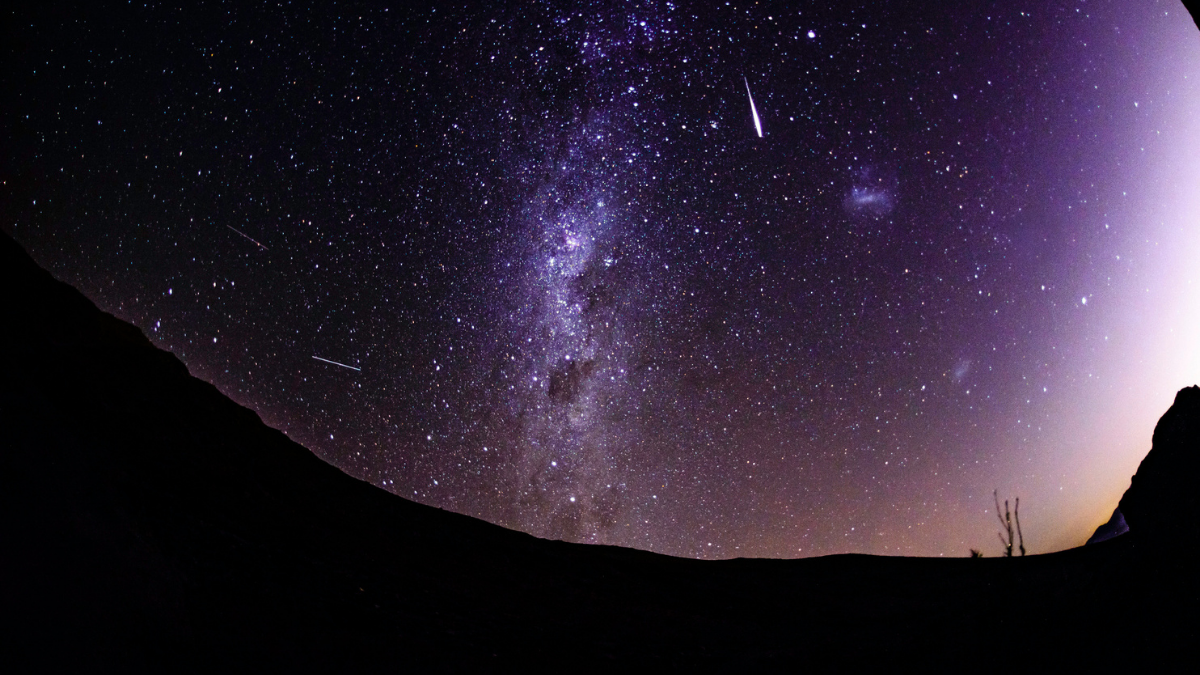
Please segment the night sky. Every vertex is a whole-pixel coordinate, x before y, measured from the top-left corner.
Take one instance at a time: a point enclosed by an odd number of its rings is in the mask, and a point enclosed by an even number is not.
[[[848,552],[932,556],[1000,553],[992,494],[1021,498],[1021,524],[1031,553],[1079,545],[1112,512],[1177,389],[1200,381],[1200,49],[1200,32],[1178,1],[1048,3],[809,4],[620,2],[302,8],[280,3],[141,4],[73,12],[28,4],[4,19],[2,226],[50,270],[181,358],[190,369],[334,465],[399,495],[549,538],[628,546],[688,557],[797,557]]]

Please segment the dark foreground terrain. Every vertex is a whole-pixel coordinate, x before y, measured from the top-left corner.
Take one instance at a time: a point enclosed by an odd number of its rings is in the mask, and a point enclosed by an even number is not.
[[[962,668],[1030,668],[1053,661],[1162,663],[1189,650],[1197,638],[1194,533],[1137,527],[1157,505],[1149,499],[1126,510],[1131,533],[1079,549],[1017,559],[908,559],[848,555],[802,560],[693,561],[622,549],[546,541],[400,498],[341,473],[190,374],[175,357],[152,346],[137,329],[97,310],[87,299],[37,267],[11,239],[0,234],[0,333],[3,345],[0,409],[0,601],[5,672],[137,669],[212,669],[225,666],[343,670],[456,670],[522,665],[591,671],[615,663],[718,669],[769,666],[805,667],[835,657],[845,666],[933,659]],[[1179,478],[1172,456],[1195,457],[1197,425],[1188,421],[1174,455],[1158,453],[1166,473]],[[1169,507],[1196,503],[1193,491],[1184,491]],[[1152,477],[1133,483],[1143,493],[1155,493]],[[1195,530],[1194,507],[1178,521]]]

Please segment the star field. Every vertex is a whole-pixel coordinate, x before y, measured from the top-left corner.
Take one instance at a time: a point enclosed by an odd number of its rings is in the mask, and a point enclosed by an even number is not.
[[[991,491],[1022,498],[1022,524],[1033,553],[1079,545],[1111,513],[1177,388],[1200,381],[1200,287],[1190,262],[1200,253],[1200,41],[1187,11],[1175,2],[1016,3],[1005,7],[549,2],[514,7],[438,3],[429,7],[132,4],[115,10],[14,15],[6,88],[3,226],[49,269],[183,359],[190,369],[336,466],[399,495],[549,538],[627,546],[692,557],[794,557],[846,552],[907,555],[997,554]]]

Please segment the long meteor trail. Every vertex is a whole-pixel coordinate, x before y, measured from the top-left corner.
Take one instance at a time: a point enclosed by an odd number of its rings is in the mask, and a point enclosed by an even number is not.
[[[744,80],[746,87],[755,126],[758,135],[761,139],[763,135],[760,119],[755,106],[748,82],[748,80],[744,75]]]
[[[331,364],[352,370],[361,372],[361,368],[356,367],[334,361],[330,360],[317,356],[313,355],[312,358],[316,360]]]
[[[260,247],[264,250],[269,250],[266,246],[237,229],[232,227],[233,226],[226,225],[227,228],[233,231],[243,237],[254,243]]]

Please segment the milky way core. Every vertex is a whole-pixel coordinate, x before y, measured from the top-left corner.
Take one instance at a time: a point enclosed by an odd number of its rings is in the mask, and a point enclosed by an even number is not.
[[[336,466],[395,494],[549,538],[627,546],[687,557],[797,557],[848,552],[903,555],[999,554],[992,494],[1021,498],[1021,527],[1033,553],[1079,545],[1112,512],[1177,389],[1200,381],[1200,31],[1178,2],[845,4],[547,2],[510,7],[447,3],[424,6],[133,5],[68,16],[31,5],[12,20],[5,75],[3,226],[47,268],[181,358],[190,369]]]

